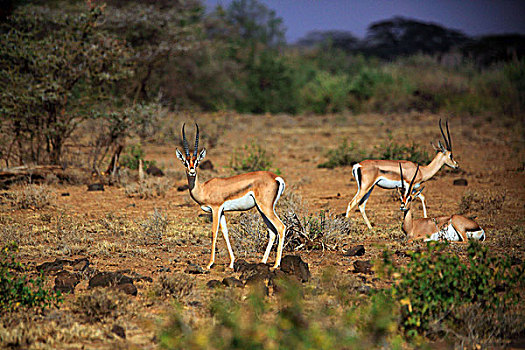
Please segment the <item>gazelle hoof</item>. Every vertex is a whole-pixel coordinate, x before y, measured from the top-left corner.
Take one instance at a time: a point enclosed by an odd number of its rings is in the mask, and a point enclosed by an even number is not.
[[[206,267],[207,271],[208,269],[209,271],[214,264],[214,262],[210,262]]]

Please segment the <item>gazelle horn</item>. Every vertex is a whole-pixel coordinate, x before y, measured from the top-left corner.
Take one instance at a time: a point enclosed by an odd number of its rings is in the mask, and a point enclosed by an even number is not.
[[[199,128],[197,123],[195,123],[196,127],[196,137],[195,141],[194,156],[196,157],[198,153],[199,134]]]
[[[404,185],[403,174],[401,163],[399,163],[400,170],[401,182],[402,195],[405,195],[406,193]]]
[[[190,156],[189,152],[189,148],[185,133],[185,124],[184,122],[182,129],[183,142],[183,146],[186,156],[188,157]]]
[[[446,127],[448,139],[449,150],[452,151],[452,146],[450,134],[449,130],[448,121],[447,119],[446,123]]]
[[[446,136],[445,136],[444,132],[442,128],[441,122],[441,118],[439,121],[439,124],[440,130],[444,140],[446,149],[450,151],[451,149],[448,141]],[[448,131],[448,120],[447,122],[447,133]]]
[[[418,163],[416,171],[413,177],[409,186],[408,193],[409,194],[411,194],[412,189],[414,182],[419,170],[419,165]]]

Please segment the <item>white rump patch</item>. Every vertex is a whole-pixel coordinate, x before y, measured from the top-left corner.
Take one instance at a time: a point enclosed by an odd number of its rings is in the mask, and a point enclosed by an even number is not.
[[[482,241],[486,240],[485,239],[485,233],[483,229],[481,229],[477,231],[467,231],[467,237],[470,239],[474,239]]]
[[[452,224],[449,224],[448,226],[441,230],[431,235],[429,238],[425,239],[425,241],[437,241],[441,240],[454,241],[461,241],[461,238],[459,234],[454,228]]]

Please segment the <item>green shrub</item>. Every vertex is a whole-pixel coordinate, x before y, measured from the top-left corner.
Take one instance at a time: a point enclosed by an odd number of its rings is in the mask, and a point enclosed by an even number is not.
[[[428,250],[408,253],[411,259],[404,268],[395,268],[390,259],[388,251],[384,253],[384,266],[389,273],[394,272],[393,276],[397,276],[396,280],[391,289],[392,294],[401,306],[401,324],[409,336],[428,333],[435,328],[437,324],[454,324],[457,310],[463,305],[472,304],[478,304],[486,311],[498,312],[512,309],[520,300],[520,288],[522,288],[525,275],[525,262],[518,266],[512,266],[511,257],[495,257],[489,254],[489,248],[477,242],[470,242],[467,251],[466,261],[461,260],[458,255],[448,250],[449,243],[429,242],[427,246]],[[444,330],[442,325],[438,330]]]
[[[44,288],[44,280],[43,275],[32,279],[26,274],[25,269],[22,263],[16,261],[15,254],[18,248],[15,244],[10,244],[3,247],[0,253],[0,309],[2,313],[16,310],[20,307],[41,309],[42,310],[52,305],[57,305],[63,301],[60,291],[52,291]]]
[[[332,169],[338,166],[345,166],[352,165],[365,159],[367,155],[365,151],[358,149],[356,144],[352,142],[353,143],[348,144],[348,142],[345,138],[338,148],[331,150],[327,152],[328,161],[325,162],[318,165],[319,168],[328,168]]]
[[[123,166],[133,170],[137,170],[139,166],[139,161],[142,160],[143,164],[143,169],[146,170],[149,166],[157,164],[155,161],[145,161],[144,158],[145,153],[140,143],[139,143],[128,148],[127,153],[122,156],[119,163]]]
[[[376,148],[377,156],[378,159],[393,160],[407,160],[415,163],[422,164],[430,163],[431,159],[429,155],[426,151],[422,150],[420,145],[412,141],[411,143],[407,144],[400,144],[394,141],[391,135],[389,135],[389,141],[383,144]]]
[[[253,142],[249,145],[245,145],[242,150],[234,150],[229,165],[231,169],[234,173],[241,173],[257,171],[269,171],[272,165],[271,157],[267,154],[266,150],[259,145]]]
[[[279,287],[279,303],[274,306],[260,289],[255,288],[245,297],[235,290],[219,291],[212,301],[210,309],[211,319],[204,322],[192,322],[183,315],[180,307],[172,314],[171,319],[159,335],[160,347],[164,349],[274,349],[348,349],[383,348],[402,349],[405,344],[401,338],[396,335],[398,314],[394,308],[395,304],[388,295],[379,293],[353,307],[346,304],[339,304],[335,308],[332,300],[327,301],[320,295],[311,295],[295,281],[283,279],[276,282]]]
[[[348,77],[343,74],[334,75],[323,71],[317,71],[314,78],[305,85],[301,91],[302,103],[303,101],[305,111],[311,111],[318,114],[334,113],[344,111],[347,106],[349,88]]]

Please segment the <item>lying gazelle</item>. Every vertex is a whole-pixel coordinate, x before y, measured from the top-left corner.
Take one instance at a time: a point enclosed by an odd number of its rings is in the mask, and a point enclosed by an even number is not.
[[[190,155],[183,124],[182,133],[185,156],[177,148],[176,155],[185,166],[189,186],[190,196],[200,205],[202,210],[212,213],[213,222],[212,227],[212,240],[211,257],[207,266],[208,270],[214,264],[216,243],[219,226],[220,226],[227,246],[230,258],[230,268],[234,267],[234,255],[230,244],[224,211],[244,211],[256,207],[268,227],[269,235],[269,241],[262,262],[266,264],[277,233],[279,238],[275,264],[273,268],[279,267],[281,260],[285,234],[285,226],[275,213],[275,205],[285,188],[285,183],[282,178],[268,171],[260,171],[248,173],[226,178],[214,178],[201,184],[198,179],[197,168],[206,154],[205,148],[198,155],[199,129],[196,123],[196,135],[194,153]]]
[[[418,166],[409,186],[407,188],[403,179],[403,170],[400,162],[399,164],[400,180],[401,186],[398,188],[400,197],[401,205],[400,210],[404,211],[404,219],[402,228],[407,236],[407,241],[410,242],[414,240],[423,239],[426,241],[444,240],[467,243],[468,239],[485,240],[485,231],[474,221],[461,215],[444,216],[431,218],[412,219],[411,204],[414,198],[422,193],[423,187],[418,190],[414,189],[414,184],[420,167]]]
[[[401,163],[404,171],[409,176],[414,176],[416,169],[416,164],[410,161],[388,160],[365,160],[354,165],[352,169],[352,173],[357,182],[358,190],[356,194],[348,205],[346,213],[346,218],[348,218],[352,209],[357,205],[369,229],[373,229],[372,228],[365,211],[366,204],[372,191],[376,185],[385,189],[395,189],[401,186],[399,179],[400,174],[396,164]],[[453,159],[451,140],[447,120],[446,125],[448,140],[445,136],[442,128],[440,119],[439,126],[445,143],[444,147],[440,140],[437,147],[432,144],[437,152],[433,160],[426,166],[422,166],[415,181],[415,188],[419,188],[423,182],[427,181],[438,172],[441,167],[445,164],[455,169],[459,167],[458,163]],[[427,213],[425,203],[425,197],[420,193],[418,197],[421,200],[423,208],[423,215],[427,218]]]

